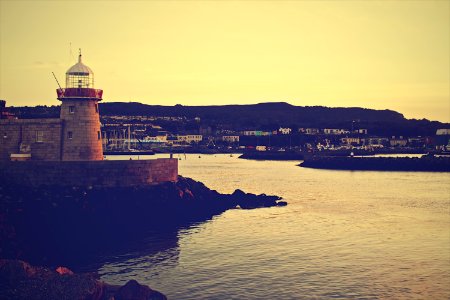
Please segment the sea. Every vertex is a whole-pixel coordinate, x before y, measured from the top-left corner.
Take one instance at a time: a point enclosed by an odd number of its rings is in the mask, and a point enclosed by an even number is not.
[[[96,270],[104,281],[113,284],[123,284],[132,278],[165,294],[170,299],[450,299],[450,173],[317,170],[299,167],[299,161],[260,161],[239,159],[237,154],[206,155],[202,154],[174,154],[179,160],[179,175],[192,178],[222,193],[231,193],[236,189],[257,194],[279,195],[288,202],[288,206],[246,210],[237,208],[227,211],[204,222],[191,224],[167,234],[151,234],[131,245],[119,254],[103,257]],[[167,153],[151,156],[132,156],[133,160],[169,157]],[[106,159],[128,159],[129,157],[110,156]]]

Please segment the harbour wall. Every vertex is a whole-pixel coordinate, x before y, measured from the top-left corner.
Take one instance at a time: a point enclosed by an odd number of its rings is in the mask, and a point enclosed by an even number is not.
[[[61,144],[62,138],[61,134],[63,126],[62,119],[23,119],[19,120],[13,119],[0,120],[0,161],[9,161],[11,153],[30,153],[33,160],[42,161],[52,161],[61,160]]]
[[[162,158],[160,159],[145,160],[85,161],[14,161],[0,162],[0,178],[1,182],[13,182],[25,186],[63,186],[86,187],[128,187],[150,185],[158,184],[164,182],[176,182],[178,177],[178,159]]]

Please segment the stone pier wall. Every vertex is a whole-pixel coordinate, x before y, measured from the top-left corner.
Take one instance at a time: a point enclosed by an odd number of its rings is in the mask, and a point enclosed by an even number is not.
[[[57,161],[61,160],[61,135],[63,123],[60,119],[23,119],[19,120],[13,119],[4,119],[0,121],[0,161],[9,161],[12,153],[31,153],[31,159],[41,161],[45,160],[52,161]]]
[[[0,184],[6,180],[10,180],[16,183],[26,186],[40,186],[44,185],[94,187],[112,187],[116,186],[125,187],[139,186],[167,182],[173,182],[177,181],[178,175],[178,159],[163,158],[150,160],[84,161],[44,161],[0,162]]]

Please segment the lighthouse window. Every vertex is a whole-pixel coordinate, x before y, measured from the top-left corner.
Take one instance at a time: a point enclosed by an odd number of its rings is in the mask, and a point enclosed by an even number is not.
[[[43,142],[44,140],[44,132],[42,131],[36,131],[36,142]]]
[[[98,104],[95,104],[95,112],[98,113]]]
[[[97,131],[98,140],[102,139],[101,138],[101,136],[100,131]]]
[[[3,138],[7,138],[8,136],[6,132],[4,132]]]
[[[69,112],[70,114],[74,114],[75,110],[75,106],[69,106]]]
[[[72,139],[73,137],[73,133],[70,131],[67,132],[67,137],[68,139]]]

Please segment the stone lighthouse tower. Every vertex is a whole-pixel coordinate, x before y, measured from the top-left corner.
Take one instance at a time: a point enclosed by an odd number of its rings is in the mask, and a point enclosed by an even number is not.
[[[100,89],[94,89],[94,75],[92,70],[87,66],[82,63],[81,49],[77,63],[67,70],[66,75],[66,88],[57,89],[57,98],[62,101],[61,108],[60,117],[63,122],[61,154],[62,161],[80,161],[103,160],[103,153],[101,137],[98,102],[102,100],[102,95],[103,91]]]

